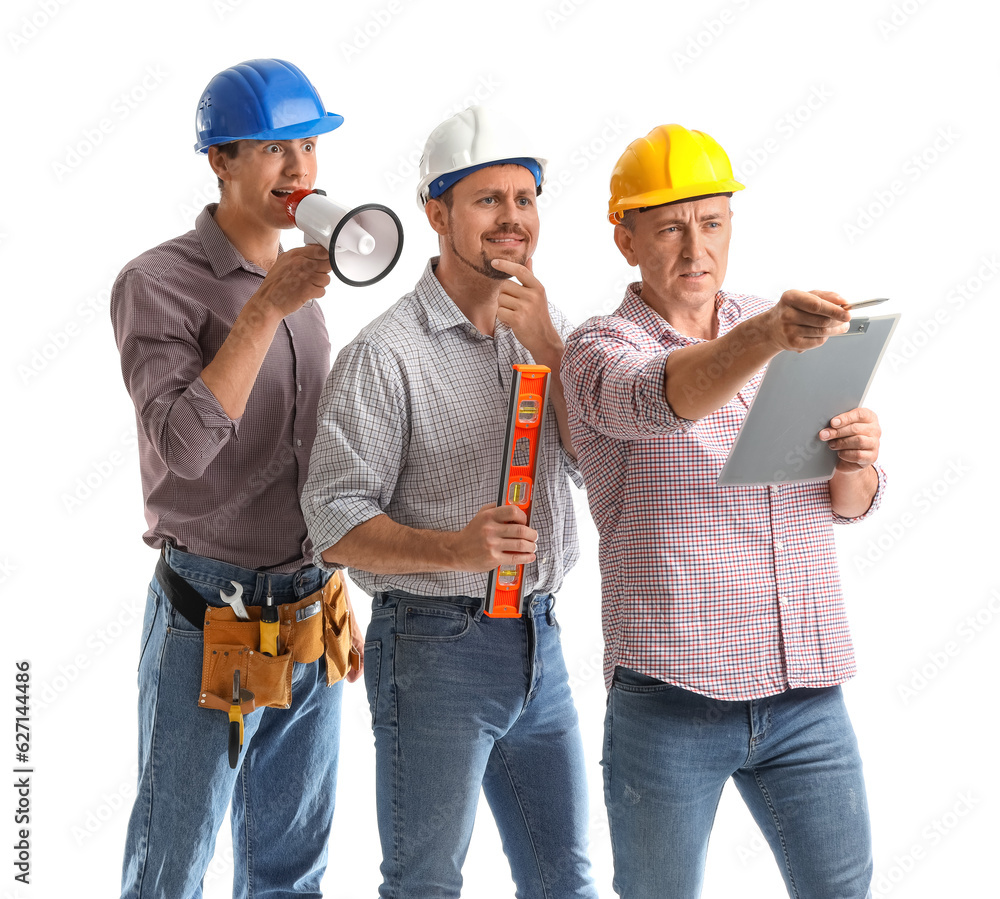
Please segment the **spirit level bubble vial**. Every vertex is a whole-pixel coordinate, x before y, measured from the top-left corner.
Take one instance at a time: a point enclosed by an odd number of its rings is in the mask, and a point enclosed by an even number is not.
[[[545,366],[514,364],[508,411],[501,478],[497,505],[516,505],[526,514],[529,526],[539,441],[547,403],[549,368]],[[504,564],[489,572],[485,612],[490,617],[518,618],[522,612],[523,565]]]

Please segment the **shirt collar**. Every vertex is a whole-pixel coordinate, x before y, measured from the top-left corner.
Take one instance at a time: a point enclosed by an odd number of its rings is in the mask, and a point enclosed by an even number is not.
[[[432,333],[459,328],[474,336],[485,337],[469,320],[449,296],[436,276],[435,269],[441,257],[436,256],[430,258],[421,277],[416,284],[415,293],[426,314],[428,328]]]
[[[672,342],[686,344],[703,342],[699,339],[691,338],[676,331],[672,325],[642,300],[641,295],[642,282],[633,282],[628,285],[623,302],[618,313],[642,326],[649,334],[658,339],[666,337]],[[716,311],[719,323],[719,336],[723,335],[742,320],[742,310],[735,295],[721,289],[716,296]]]
[[[266,275],[267,272],[255,264],[246,260],[231,243],[215,220],[214,215],[218,207],[217,202],[206,205],[196,220],[196,231],[201,242],[208,260],[216,277],[220,279],[240,268],[256,274]],[[279,246],[279,256],[283,249]]]

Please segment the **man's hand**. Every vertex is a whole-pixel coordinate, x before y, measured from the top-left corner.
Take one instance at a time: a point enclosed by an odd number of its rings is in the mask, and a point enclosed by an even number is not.
[[[819,438],[838,454],[836,471],[848,474],[863,470],[875,463],[878,457],[881,430],[877,416],[873,411],[865,408],[858,408],[832,418],[829,428],[825,428],[819,432]]]
[[[759,317],[765,328],[764,337],[778,350],[790,350],[801,352],[822,345],[829,337],[846,332],[851,315],[844,307],[848,302],[835,292],[814,290],[810,292],[790,290],[784,292],[778,303]]]
[[[535,560],[535,551],[538,532],[527,526],[525,513],[517,506],[488,504],[482,507],[476,515],[464,529],[452,535],[451,548],[454,558],[451,570],[470,572],[484,572],[492,570],[502,564],[527,564]]]
[[[251,300],[261,312],[275,314],[282,318],[296,311],[310,300],[323,297],[331,279],[330,274],[331,269],[328,251],[320,245],[311,244],[281,253]]]
[[[526,515],[517,506],[488,504],[482,507],[461,531],[443,531],[413,528],[399,524],[382,513],[356,526],[322,554],[327,563],[383,574],[409,574],[427,572],[487,572],[503,563],[526,564],[535,560],[536,531],[526,525]]]
[[[511,280],[504,281],[500,288],[497,319],[509,326],[518,340],[530,353],[537,364],[549,364],[544,361],[554,352],[561,359],[562,341],[551,320],[545,289],[539,280],[533,275],[530,257],[525,265],[504,259],[493,259],[493,267],[518,279],[521,283]],[[550,365],[554,371],[559,369]]]
[[[494,268],[516,277],[521,283],[509,280],[503,282],[500,289],[497,319],[509,326],[517,339],[529,352],[535,364],[547,366],[552,373],[549,382],[549,400],[557,419],[562,446],[569,455],[575,457],[566,407],[559,374],[564,347],[562,339],[551,319],[544,287],[533,273],[530,257],[525,266],[505,259],[493,259]]]

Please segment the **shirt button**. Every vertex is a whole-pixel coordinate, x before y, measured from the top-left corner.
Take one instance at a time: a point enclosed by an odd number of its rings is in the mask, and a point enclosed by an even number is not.
[[[297,384],[297,391],[300,392],[302,391],[302,386],[299,382],[299,384]]]
[[[778,598],[780,604],[783,605],[787,605],[789,601],[787,596],[781,595]]]
[[[776,541],[774,545],[776,550],[780,551],[784,549],[784,545],[783,541],[778,540],[780,541]]]
[[[296,439],[296,441],[295,442],[297,447],[301,447],[302,446],[302,442],[301,439]]]

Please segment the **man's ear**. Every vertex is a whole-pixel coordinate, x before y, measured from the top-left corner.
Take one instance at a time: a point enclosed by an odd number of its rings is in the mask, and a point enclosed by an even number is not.
[[[442,236],[448,233],[450,225],[450,213],[445,203],[441,200],[437,198],[430,198],[425,205],[425,213],[429,223],[435,232]]]
[[[230,170],[230,165],[233,160],[228,156],[220,151],[217,146],[210,146],[208,149],[208,161],[213,171],[221,181],[227,182],[233,179]]]
[[[636,266],[638,262],[633,246],[633,233],[623,225],[619,223],[614,227],[614,240],[616,245],[630,266]]]

